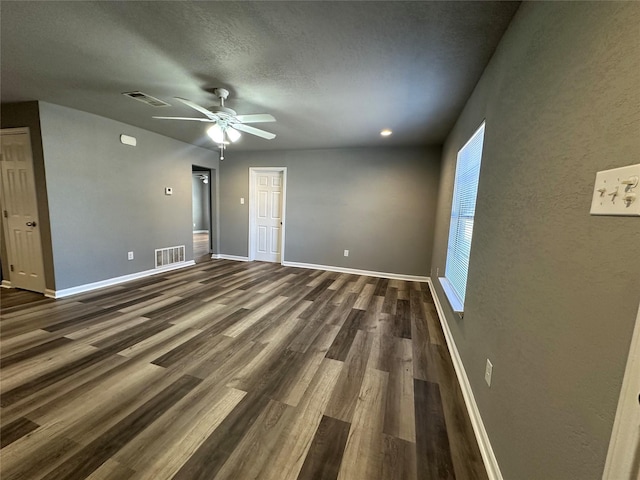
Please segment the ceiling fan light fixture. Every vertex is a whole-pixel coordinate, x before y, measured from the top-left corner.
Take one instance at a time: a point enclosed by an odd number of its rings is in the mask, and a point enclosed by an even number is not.
[[[383,129],[380,133],[381,136],[386,137],[390,136],[393,132],[389,129]]]
[[[221,127],[216,123],[209,128],[207,129],[207,133],[212,140],[216,143],[218,144],[222,144],[224,140],[224,133]]]
[[[218,88],[213,92],[220,98],[220,105],[211,107],[208,109],[187,99],[180,97],[173,97],[178,101],[201,113],[204,117],[154,116],[153,118],[167,120],[196,121],[200,122],[213,123],[206,131],[207,135],[220,147],[220,159],[223,160],[224,150],[226,145],[237,142],[242,136],[241,132],[270,140],[276,137],[275,134],[246,124],[250,123],[275,122],[275,118],[269,114],[252,114],[238,115],[235,111],[224,106],[224,101],[230,93],[226,89]]]
[[[232,127],[228,126],[230,127],[227,127],[226,132],[227,136],[231,142],[236,142],[240,139],[241,135],[241,133],[237,130]]]

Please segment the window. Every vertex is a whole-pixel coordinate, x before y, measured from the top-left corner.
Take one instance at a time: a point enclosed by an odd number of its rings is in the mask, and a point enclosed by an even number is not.
[[[474,221],[476,200],[484,137],[485,126],[484,122],[466,144],[458,151],[454,188],[448,244],[445,273],[445,277],[439,279],[454,310],[462,314],[465,300],[469,261]]]

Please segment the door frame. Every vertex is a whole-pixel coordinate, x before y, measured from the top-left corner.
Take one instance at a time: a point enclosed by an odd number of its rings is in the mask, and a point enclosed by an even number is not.
[[[40,264],[42,267],[41,289],[33,290],[29,290],[48,295],[46,280],[46,271],[44,263],[44,253],[42,239],[42,223],[40,220],[40,214],[38,200],[38,195],[35,177],[35,169],[31,139],[30,127],[16,127],[14,128],[6,128],[0,129],[0,135],[26,135],[30,155],[31,177],[33,184],[33,189],[32,193],[35,201],[35,214],[37,219],[37,223],[40,225],[38,234],[39,242],[39,250]],[[2,236],[4,240],[7,264],[11,264],[12,260],[15,256],[10,240],[9,226],[7,222],[3,217],[2,224]],[[2,287],[14,288],[15,284],[13,272],[8,267],[9,280],[2,280]],[[4,211],[5,206],[4,191],[0,196],[0,205]]]
[[[640,408],[638,404],[640,389],[640,306],[639,306],[620,395],[603,475],[603,480],[632,480],[631,475],[640,471]],[[634,442],[634,435],[637,437]]]
[[[281,253],[280,264],[284,263],[285,247],[286,207],[287,173],[287,167],[249,167],[249,225],[248,248],[248,261],[255,261],[255,241],[257,236],[256,221],[257,190],[255,186],[258,173],[269,172],[280,172],[282,175],[282,202],[281,206],[282,226],[280,236]]]

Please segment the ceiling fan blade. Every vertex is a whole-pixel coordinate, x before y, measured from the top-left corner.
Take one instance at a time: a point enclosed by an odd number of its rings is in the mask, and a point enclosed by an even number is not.
[[[249,114],[245,115],[235,115],[237,120],[242,123],[258,123],[271,122],[275,122],[276,120],[272,115],[268,114]]]
[[[151,118],[160,119],[182,120],[187,120],[205,122],[214,122],[217,120],[206,118],[182,117],[174,117],[158,116],[154,116]]]
[[[246,125],[239,123],[235,123],[231,126],[236,129],[241,131],[261,137],[267,139],[272,139],[276,137],[276,135],[272,133]]]
[[[177,100],[198,111],[202,113],[210,119],[213,120],[218,120],[218,118],[214,113],[203,107],[195,103],[190,101],[190,100],[179,97],[173,97]]]

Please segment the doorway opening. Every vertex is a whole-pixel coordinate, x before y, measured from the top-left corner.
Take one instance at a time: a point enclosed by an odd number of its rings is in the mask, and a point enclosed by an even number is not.
[[[215,218],[212,200],[215,189],[215,178],[210,169],[193,165],[192,168],[192,214],[193,236],[193,257],[195,262],[198,263],[209,260],[215,244],[214,229],[214,220]]]

